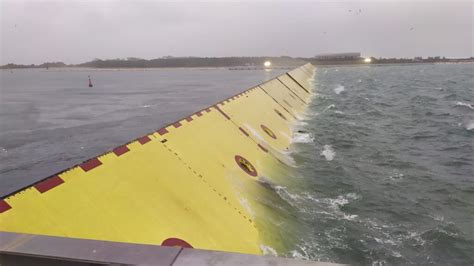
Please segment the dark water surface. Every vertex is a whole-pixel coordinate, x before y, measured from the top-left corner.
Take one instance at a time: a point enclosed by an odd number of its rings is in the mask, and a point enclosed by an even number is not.
[[[295,138],[293,157],[298,167],[299,178],[293,187],[280,188],[280,195],[295,207],[300,230],[296,234],[300,244],[286,255],[317,260],[368,265],[430,264],[443,265],[474,265],[474,95],[473,64],[443,65],[416,65],[335,67],[318,69],[315,85],[319,93],[313,100],[305,120],[299,123],[299,128],[309,133],[298,134]]]
[[[426,65],[331,67],[318,69],[314,84],[318,93],[313,99],[305,118],[295,125],[302,132],[295,134],[291,155],[295,167],[293,180],[284,186],[275,186],[275,192],[291,206],[286,209],[292,221],[280,221],[282,230],[294,244],[283,256],[364,265],[404,265],[408,264],[469,265],[474,264],[474,141],[474,97],[473,64],[455,65]],[[129,141],[281,73],[273,71],[182,70],[64,72],[26,70],[1,73],[0,126],[0,194],[4,194]],[[90,73],[96,86],[91,89],[85,87]]]
[[[159,128],[280,74],[285,70],[259,71],[231,71],[223,69],[153,69],[151,70],[127,70],[115,71],[84,70],[80,71],[28,70],[0,71],[0,195],[4,195],[22,187],[112,149]],[[87,75],[92,77],[94,88],[87,88]]]

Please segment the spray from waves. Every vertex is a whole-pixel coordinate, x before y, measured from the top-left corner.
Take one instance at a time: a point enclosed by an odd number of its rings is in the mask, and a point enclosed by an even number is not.
[[[245,123],[244,126],[257,138],[261,141],[265,143],[266,143],[266,142],[262,136],[252,127],[248,124]]]
[[[313,137],[310,133],[302,132],[295,132],[293,135],[292,143],[310,143],[314,142],[314,138]]]
[[[309,124],[305,121],[295,121],[293,125],[296,127],[303,127],[308,125]]]
[[[287,139],[288,139],[289,143],[290,142],[292,141],[291,137],[287,134],[285,134],[287,133],[283,131],[279,131],[279,134],[283,136]]]
[[[323,110],[326,111],[330,109],[336,108],[335,104],[332,104],[328,106]]]
[[[466,128],[467,130],[472,131],[474,130],[474,121],[469,121],[471,122],[467,123]]]
[[[457,106],[461,106],[466,107],[472,110],[474,110],[474,106],[473,106],[470,104],[458,101],[457,101],[455,105]]]
[[[341,93],[344,91],[345,91],[345,90],[344,86],[340,85],[338,85],[335,89],[334,87],[334,92],[339,95]]]
[[[0,147],[0,157],[4,157],[8,156],[8,153],[7,149],[6,149],[2,147]]]
[[[261,250],[264,255],[277,256],[278,256],[278,255],[275,249],[272,248],[272,247],[261,244],[260,247]]]
[[[322,156],[328,161],[332,161],[334,158],[336,154],[336,153],[332,147],[331,145],[324,145],[323,147],[323,151],[319,154]]]

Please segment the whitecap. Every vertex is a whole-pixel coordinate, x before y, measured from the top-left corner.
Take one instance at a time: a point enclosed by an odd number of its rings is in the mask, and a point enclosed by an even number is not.
[[[276,255],[278,255],[276,251],[276,250],[271,247],[261,244],[260,247],[260,248],[264,255],[278,256]]]
[[[334,113],[339,114],[344,114],[344,112],[337,110],[335,111],[334,112]]]
[[[466,129],[470,131],[474,130],[474,121],[472,121],[468,123],[467,122]]]
[[[390,177],[389,175],[389,179],[397,181],[403,178],[404,176],[404,174],[402,173],[396,173],[392,174]]]
[[[306,133],[296,132],[293,135],[292,142],[295,143],[311,143],[315,140],[314,139],[310,133]]]
[[[324,156],[327,161],[332,161],[334,158],[336,154],[336,153],[333,149],[331,145],[324,145],[323,150],[320,154],[322,156]]]
[[[470,109],[474,110],[474,106],[473,106],[470,104],[458,101],[457,101],[455,105],[458,106],[462,106],[470,108]]]
[[[338,85],[335,89],[334,87],[334,92],[337,94],[339,94],[344,91],[345,91],[345,90],[344,86],[340,85]]]
[[[299,127],[303,127],[307,125],[308,125],[308,123],[304,121],[295,121],[294,124],[294,126]]]
[[[352,221],[356,219],[357,217],[358,219],[358,215],[351,215],[344,213],[343,215],[343,219]]]
[[[8,153],[7,149],[6,149],[2,147],[0,147],[0,155],[3,156],[7,156],[8,154]]]
[[[287,187],[279,186],[274,186],[275,190],[280,197],[284,199],[289,203],[301,200],[302,198],[301,196],[294,194],[290,193],[286,188]]]
[[[328,106],[324,109],[327,110],[332,109],[336,107],[335,104],[332,104]]]

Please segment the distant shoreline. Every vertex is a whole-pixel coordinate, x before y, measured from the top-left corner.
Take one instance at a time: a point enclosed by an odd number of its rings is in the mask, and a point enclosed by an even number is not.
[[[93,70],[114,71],[119,71],[123,70],[132,71],[147,71],[159,69],[165,70],[178,69],[195,69],[199,70],[214,69],[245,70],[255,70],[264,69],[264,62],[270,61],[272,66],[267,68],[282,69],[288,69],[295,68],[307,62],[309,62],[316,66],[351,65],[372,65],[427,64],[435,64],[470,63],[474,62],[474,57],[458,59],[443,58],[439,57],[417,58],[376,58],[372,57],[368,58],[357,57],[351,58],[330,58],[326,59],[312,58],[295,58],[284,56],[280,57],[233,57],[211,58],[184,57],[180,58],[163,58],[147,60],[134,58],[102,60],[98,59],[85,63],[68,65],[62,62],[49,62],[38,65],[22,65],[10,63],[6,65],[0,66],[0,69],[6,70],[31,69],[39,69],[61,71],[89,71]]]
[[[237,67],[233,66],[229,67],[150,67],[146,68],[132,67],[113,67],[109,68],[89,67],[51,67],[47,69],[46,68],[34,67],[6,68],[0,68],[0,71],[23,70],[35,70],[47,72],[86,72],[93,71],[97,72],[122,71],[146,71],[169,70],[219,70],[217,69],[226,70],[238,71],[251,70],[265,70],[265,68],[250,67],[245,66]],[[357,63],[344,63],[322,64],[313,64],[317,67],[325,67],[348,66],[371,66],[410,65],[418,65],[441,64],[467,64],[474,63],[474,60],[470,61],[448,62],[435,62],[393,63],[363,63],[365,64]],[[267,70],[288,69],[294,66],[284,67],[266,68]]]

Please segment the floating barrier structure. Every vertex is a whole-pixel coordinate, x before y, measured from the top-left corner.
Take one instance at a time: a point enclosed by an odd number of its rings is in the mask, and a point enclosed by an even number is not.
[[[307,64],[243,92],[112,150],[98,157],[54,175],[4,197],[0,201],[0,231],[4,232],[136,244],[172,246],[262,255],[265,244],[278,250],[284,246],[284,239],[268,221],[275,215],[270,208],[258,200],[259,195],[265,195],[267,189],[263,183],[275,183],[284,182],[286,170],[282,154],[290,147],[292,132],[292,123],[303,114],[313,92],[310,82],[315,69],[311,64]]]

